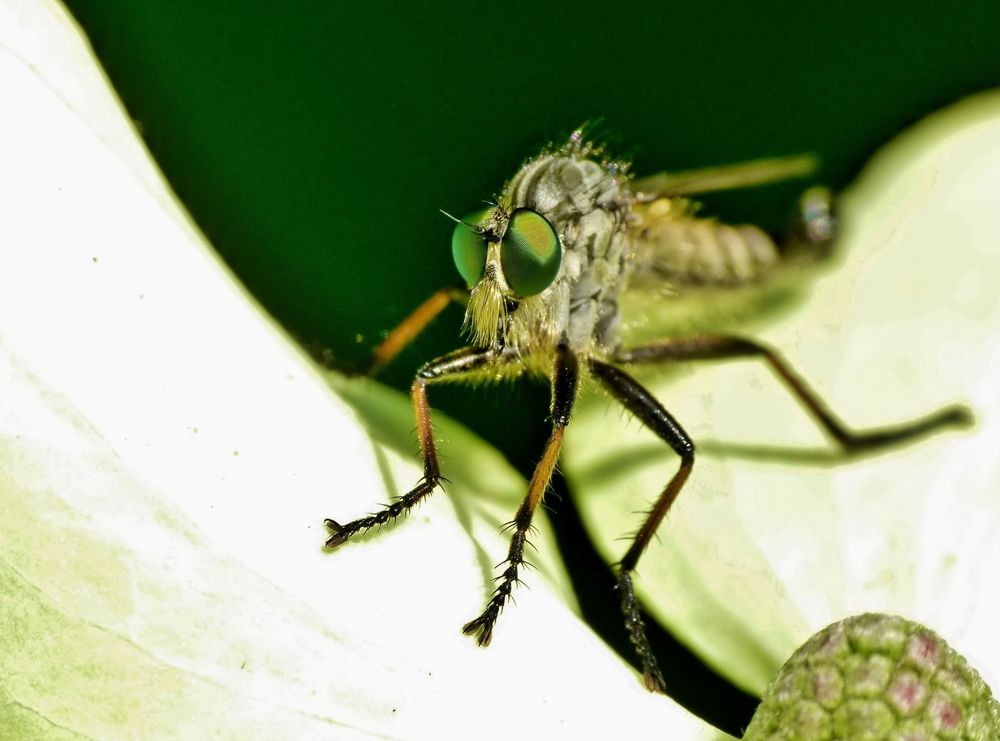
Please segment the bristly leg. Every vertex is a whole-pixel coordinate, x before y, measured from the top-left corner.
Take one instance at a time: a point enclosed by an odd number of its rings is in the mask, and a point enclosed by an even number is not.
[[[648,641],[638,602],[635,595],[631,576],[642,554],[665,517],[687,479],[693,466],[695,446],[687,434],[669,412],[644,388],[634,379],[618,368],[595,360],[590,360],[591,371],[620,402],[646,426],[667,443],[681,458],[680,466],[663,490],[618,566],[618,589],[629,638],[641,662],[644,686],[651,691],[666,692],[664,679]]]
[[[972,412],[964,406],[949,406],[921,418],[890,427],[855,432],[841,421],[808,385],[775,350],[754,341],[740,337],[707,335],[668,340],[618,352],[614,357],[615,362],[630,364],[647,364],[694,360],[720,360],[744,358],[758,358],[764,360],[792,394],[805,408],[820,427],[849,455],[874,452],[880,449],[909,442],[950,427],[969,427],[975,422]]]
[[[666,693],[666,683],[649,643],[639,604],[635,594],[630,571],[619,570],[617,581],[617,589],[619,590],[621,611],[625,617],[625,628],[643,669],[642,679],[644,687],[651,692]]]
[[[557,349],[552,382],[552,420],[553,428],[542,457],[535,469],[525,498],[517,511],[511,524],[513,531],[507,557],[503,563],[505,567],[498,577],[498,584],[481,615],[463,626],[463,633],[477,636],[478,645],[487,646],[491,640],[495,623],[511,595],[513,588],[519,581],[520,569],[525,565],[524,550],[534,511],[540,503],[547,488],[559,456],[565,428],[568,423],[577,392],[579,380],[578,364],[575,355],[564,345],[560,345]]]
[[[498,361],[498,352],[476,348],[464,348],[427,363],[418,370],[411,389],[411,393],[424,469],[423,479],[412,490],[403,495],[380,511],[344,524],[326,518],[325,525],[332,533],[325,545],[331,549],[338,547],[354,536],[385,524],[405,514],[438,486],[442,479],[433,434],[426,388],[431,383],[473,372]]]
[[[689,360],[724,359],[756,357],[764,360],[816,421],[847,454],[870,452],[889,446],[908,442],[951,426],[966,426],[972,423],[972,413],[964,407],[947,407],[925,417],[892,427],[856,432],[846,426],[773,349],[747,339],[724,336],[705,336],[670,340],[618,352],[613,357],[614,362],[639,364]],[[661,494],[619,565],[618,586],[628,634],[642,664],[644,685],[652,691],[664,691],[664,681],[648,641],[631,575],[647,545],[669,510],[689,475],[694,462],[694,445],[676,421],[650,393],[621,369],[592,359],[589,365],[593,373],[629,411],[673,448],[681,458],[680,467]]]

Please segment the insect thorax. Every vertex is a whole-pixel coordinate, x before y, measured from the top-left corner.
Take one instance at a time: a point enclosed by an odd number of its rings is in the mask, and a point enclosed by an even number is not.
[[[556,280],[541,294],[520,301],[509,317],[507,344],[524,356],[547,352],[564,339],[575,352],[587,354],[617,345],[619,324],[618,298],[623,289],[628,251],[625,221],[631,207],[631,196],[621,185],[626,178],[620,164],[599,162],[586,157],[558,153],[543,155],[527,163],[507,184],[500,199],[504,209],[530,208],[542,214],[555,228],[563,247],[562,265]]]

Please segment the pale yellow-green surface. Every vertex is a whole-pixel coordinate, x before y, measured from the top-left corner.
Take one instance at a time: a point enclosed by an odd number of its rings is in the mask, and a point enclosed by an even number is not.
[[[481,608],[506,545],[499,530],[526,486],[500,456],[443,419],[437,428],[452,484],[391,533],[326,554],[322,518],[358,515],[413,484],[419,476],[408,400],[365,380],[339,386],[360,412],[334,394],[301,354],[236,284],[187,220],[149,162],[74,28],[57,5],[24,0],[0,4],[0,164],[0,737],[15,739],[379,739],[509,738],[516,708],[518,729],[543,738],[637,737],[650,727],[672,739],[708,741],[721,735],[671,702],[644,692],[634,672],[597,640],[576,615],[543,517],[537,541],[543,552],[487,651],[459,631]]]
[[[918,124],[878,153],[843,198],[841,264],[810,286],[801,305],[755,333],[780,349],[847,423],[857,428],[901,422],[954,402],[968,403],[979,421],[974,431],[944,433],[874,458],[833,467],[817,462],[832,448],[763,365],[748,361],[690,366],[690,371],[650,380],[649,386],[701,445],[693,475],[639,567],[638,591],[651,612],[722,674],[757,694],[793,650],[818,628],[854,613],[880,611],[902,614],[938,631],[995,686],[1000,679],[1000,598],[995,584],[1000,558],[1000,96],[991,92],[961,103]],[[666,446],[599,396],[581,405],[569,430],[563,468],[594,540],[609,561],[618,561],[641,516],[677,467],[677,459]],[[751,457],[741,446],[787,449],[775,455]]]

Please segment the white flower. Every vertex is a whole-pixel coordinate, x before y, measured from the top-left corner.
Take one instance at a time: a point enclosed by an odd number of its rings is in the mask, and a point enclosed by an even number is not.
[[[577,617],[551,540],[540,539],[539,572],[518,595],[518,616],[486,652],[459,630],[481,607],[504,544],[498,526],[509,517],[526,484],[496,454],[453,425],[439,424],[445,456],[459,442],[463,455],[448,459],[449,494],[436,496],[390,536],[326,554],[323,518],[363,512],[419,478],[417,462],[369,437],[352,408],[334,396],[303,354],[244,292],[208,247],[165,187],[72,24],[57,4],[24,1],[0,4],[0,167],[0,727],[5,738],[214,739],[507,738],[519,728],[548,738],[639,733],[652,727],[674,739],[711,739],[719,734],[669,701],[646,693],[628,668]],[[388,415],[375,434],[398,435],[412,451],[406,399],[366,381],[347,388],[369,415]]]

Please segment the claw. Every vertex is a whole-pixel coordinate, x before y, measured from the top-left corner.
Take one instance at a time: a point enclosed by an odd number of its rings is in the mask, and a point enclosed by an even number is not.
[[[481,616],[463,626],[462,630],[464,634],[469,635],[479,634],[476,639],[479,646],[486,647],[491,643],[493,628],[492,623],[486,620]]]
[[[664,680],[657,667],[647,668],[643,673],[642,681],[647,690],[654,693],[667,694]]]
[[[325,526],[332,532],[332,536],[327,539],[325,544],[328,549],[333,549],[345,543],[350,536],[350,533],[344,531],[343,526],[331,519],[326,519],[324,522]]]

